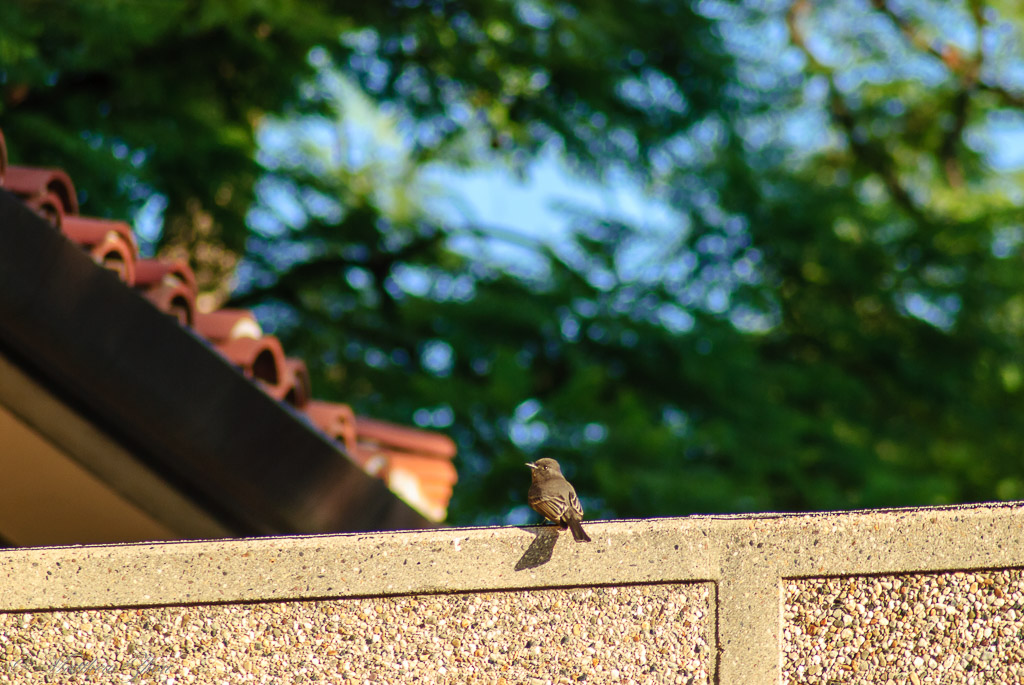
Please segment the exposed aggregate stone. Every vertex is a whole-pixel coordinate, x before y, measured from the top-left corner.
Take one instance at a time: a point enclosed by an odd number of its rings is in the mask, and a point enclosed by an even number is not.
[[[1024,569],[824,579],[786,580],[782,635],[782,683],[854,683],[971,685],[1024,682]]]
[[[132,682],[171,683],[682,683],[695,685],[708,682],[712,664],[708,642],[711,584],[678,584],[244,604],[40,612],[0,614],[0,683],[109,683]]]

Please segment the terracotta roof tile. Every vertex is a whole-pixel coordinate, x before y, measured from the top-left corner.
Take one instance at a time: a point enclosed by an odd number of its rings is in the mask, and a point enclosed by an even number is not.
[[[457,473],[452,461],[456,451],[455,443],[447,436],[360,416],[356,418],[356,451],[366,470],[384,478],[391,488],[433,520],[443,520],[457,479]]]
[[[32,200],[51,194],[55,197],[65,214],[78,214],[78,201],[71,179],[63,170],[8,165],[4,178],[4,187],[15,194],[21,197],[32,207]]]
[[[184,326],[191,326],[196,309],[194,292],[182,283],[161,283],[152,287],[144,289],[143,295],[159,309],[173,316]]]
[[[133,262],[138,252],[138,248],[134,234],[129,225],[125,222],[85,217],[76,215],[67,215],[64,220],[62,230],[72,241],[87,247],[91,247],[102,242],[112,233],[120,237],[133,251]]]
[[[249,310],[223,308],[212,312],[196,314],[194,325],[198,333],[211,342],[218,343],[237,338],[260,338],[263,334],[262,328]]]
[[[455,443],[448,437],[440,434],[398,425],[385,421],[359,416],[356,421],[360,442],[368,445],[375,444],[384,447],[389,447],[451,459],[456,453]]]
[[[421,455],[413,453],[406,453],[391,451],[381,451],[380,453],[386,456],[391,468],[400,468],[419,473],[424,481],[451,489],[457,481],[457,474],[451,461],[439,458],[425,458]]]
[[[258,381],[269,394],[279,400],[283,399],[286,391],[284,351],[278,339],[272,336],[264,336],[257,339],[245,337],[230,339],[215,346],[218,351],[230,361],[241,369],[245,375]]]
[[[184,260],[139,258],[136,238],[127,223],[79,216],[77,199],[72,181],[63,170],[7,165],[5,140],[0,130],[0,186],[12,192],[89,253],[97,263],[115,272],[124,283],[135,288],[160,310],[166,312],[210,342],[212,347],[261,387],[268,395],[301,411],[313,426],[337,442],[346,454],[364,470],[383,479],[393,491],[433,521],[443,521],[457,476],[453,461],[457,447],[448,436],[365,417],[356,417],[349,405],[315,400],[305,360],[286,356],[278,338],[264,334],[257,320],[249,310],[224,309],[202,314],[195,309],[198,289],[194,272]]]
[[[167,284],[182,284],[195,296],[198,290],[195,274],[185,261],[176,259],[138,259],[136,267],[136,285],[143,287],[151,287],[162,283]]]
[[[150,259],[138,259],[135,264],[134,285],[142,290],[143,295],[159,309],[175,317],[183,326],[192,326],[195,320],[198,289],[194,273],[184,260]]]
[[[58,229],[62,228],[65,211],[64,205],[58,195],[48,192],[39,195],[35,195],[24,198],[25,204],[31,208],[38,214]]]
[[[456,452],[455,443],[443,435],[365,417],[356,417],[349,405],[312,400],[303,409],[309,419],[326,433],[345,446],[346,450],[365,471],[381,478],[404,499],[433,520],[443,520],[458,475],[452,461]]]
[[[313,399],[303,408],[305,413],[318,428],[332,438],[344,445],[347,451],[355,460],[359,462],[356,437],[356,420],[353,410],[347,405],[322,401]]]
[[[94,260],[99,264],[117,273],[120,279],[130,286],[135,285],[135,267],[138,251],[134,235],[127,223],[70,215],[64,217],[61,227],[62,232],[75,242],[87,248]]]
[[[288,357],[284,360],[287,376],[288,389],[285,395],[284,400],[293,406],[300,408],[305,406],[312,398],[312,385],[309,373],[305,361],[299,358]]]

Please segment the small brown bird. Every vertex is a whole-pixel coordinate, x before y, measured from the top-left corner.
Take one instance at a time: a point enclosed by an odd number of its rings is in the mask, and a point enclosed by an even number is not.
[[[591,538],[586,533],[581,525],[583,510],[574,488],[564,477],[556,460],[548,458],[542,458],[533,463],[526,464],[531,470],[532,483],[528,493],[528,502],[531,507],[547,519],[558,524],[562,529],[569,528],[576,542],[590,542]]]

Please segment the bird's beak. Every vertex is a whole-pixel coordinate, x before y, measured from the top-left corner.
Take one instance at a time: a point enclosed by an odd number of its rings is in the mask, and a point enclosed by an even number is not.
[[[525,464],[525,465],[530,468],[533,469],[537,468],[536,464],[531,462],[529,462]]]

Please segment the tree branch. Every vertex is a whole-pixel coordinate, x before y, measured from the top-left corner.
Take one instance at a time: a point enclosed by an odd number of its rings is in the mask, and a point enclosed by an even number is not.
[[[901,182],[896,171],[896,165],[881,145],[875,144],[864,134],[858,131],[855,115],[849,107],[836,85],[834,70],[817,59],[808,47],[799,20],[812,8],[808,0],[794,0],[787,13],[787,23],[791,42],[802,51],[815,71],[819,72],[827,78],[829,87],[829,111],[834,122],[845,134],[849,147],[857,158],[881,178],[893,200],[915,219],[921,221],[925,219],[924,213]]]
[[[906,19],[895,12],[885,0],[873,0],[874,7],[891,20],[911,45],[941,61],[958,80],[960,86],[951,103],[953,125],[944,137],[938,151],[939,161],[945,172],[948,184],[953,187],[963,187],[963,172],[957,156],[968,117],[971,94],[986,86],[979,81],[984,59],[982,47],[982,33],[986,24],[982,3],[977,0],[972,0],[970,4],[971,16],[974,23],[977,37],[977,44],[973,55],[967,57],[956,45],[938,40],[930,40]]]

